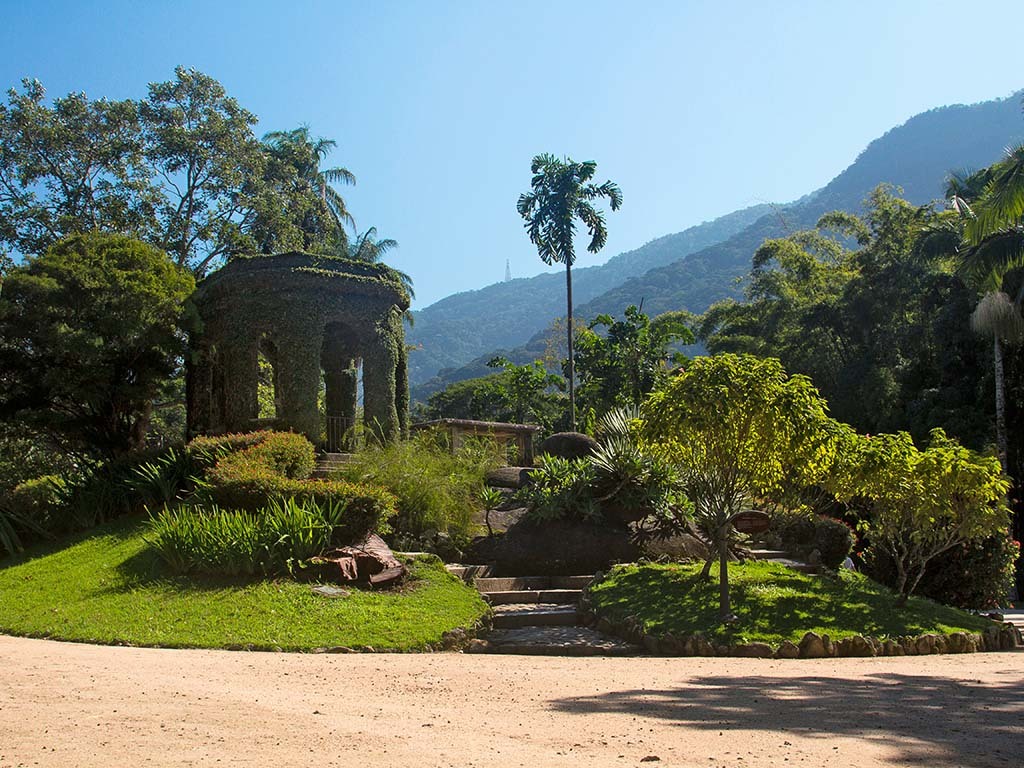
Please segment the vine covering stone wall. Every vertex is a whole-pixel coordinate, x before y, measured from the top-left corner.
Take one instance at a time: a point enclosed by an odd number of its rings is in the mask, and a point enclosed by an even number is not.
[[[299,253],[277,255],[238,257],[200,283],[191,300],[202,329],[192,334],[187,369],[188,427],[190,435],[250,430],[258,416],[258,355],[261,349],[273,348],[278,427],[302,433],[317,443],[320,437],[320,415],[317,403],[321,380],[326,380],[328,415],[349,419],[357,412],[353,370],[360,359],[363,364],[364,410],[367,432],[382,440],[394,439],[408,427],[407,359],[402,318],[410,299],[396,273],[387,266]]]

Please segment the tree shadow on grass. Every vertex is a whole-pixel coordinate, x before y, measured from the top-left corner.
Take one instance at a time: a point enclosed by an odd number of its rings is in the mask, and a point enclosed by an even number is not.
[[[1017,671],[1007,671],[1005,682],[993,683],[924,675],[880,673],[849,679],[829,677],[712,676],[692,678],[687,684],[675,687],[623,690],[596,695],[553,700],[553,708],[570,714],[616,713],[667,720],[682,728],[711,731],[758,729],[824,739],[838,735],[862,738],[894,749],[899,764],[994,766],[1019,764],[1024,737],[1024,677]],[[1007,653],[1008,667],[1020,669],[1020,652]]]
[[[113,592],[130,592],[140,588],[159,586],[180,591],[202,592],[207,591],[218,591],[226,588],[243,587],[273,579],[261,575],[219,576],[194,574],[190,575],[174,574],[153,550],[145,548],[116,565],[115,568],[121,578],[117,583],[106,586],[100,591]]]
[[[0,559],[0,571],[60,552],[90,539],[102,537],[121,542],[138,535],[139,527],[146,518],[136,515],[132,515],[119,518],[88,529],[63,536],[49,538],[33,543],[22,552]]]
[[[969,628],[979,632],[989,625],[985,621],[921,598],[912,598],[906,609],[896,607],[894,594],[865,578],[826,576],[810,577],[780,566],[772,568],[760,563],[757,573],[736,569],[731,590],[734,610],[742,620],[723,628],[718,619],[718,592],[717,573],[712,581],[703,581],[690,569],[642,568],[615,576],[614,591],[603,591],[599,584],[591,597],[600,612],[618,620],[637,614],[656,635],[667,630],[679,633],[703,632],[719,641],[746,642],[749,635],[769,635],[775,643],[780,638],[798,639],[808,629],[833,628],[832,637],[855,634],[883,637],[938,631],[940,625]]]

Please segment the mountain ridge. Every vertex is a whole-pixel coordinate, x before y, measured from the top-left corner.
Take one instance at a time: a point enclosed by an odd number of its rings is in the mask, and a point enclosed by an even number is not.
[[[811,227],[823,213],[832,210],[860,211],[863,199],[878,183],[890,183],[901,188],[906,198],[919,205],[941,197],[944,178],[951,169],[981,167],[995,161],[1006,145],[1024,140],[1024,119],[1020,107],[1021,91],[1009,97],[970,105],[952,105],[922,112],[870,142],[854,161],[825,186],[783,206],[754,206],[679,233],[652,240],[646,245],[608,260],[619,268],[650,245],[726,219],[732,226],[744,220],[735,214],[761,214],[734,232],[728,225],[702,231],[726,235],[719,240],[633,275],[595,295],[591,285],[578,292],[576,276],[588,270],[574,271],[575,315],[588,318],[604,313],[619,315],[627,305],[643,302],[645,311],[653,315],[676,308],[701,313],[713,302],[729,297],[742,298],[742,280],[748,272],[752,255],[764,239]],[[425,367],[413,380],[413,398],[421,400],[452,382],[488,373],[485,362],[499,352],[515,362],[528,362],[543,353],[546,329],[553,318],[564,315],[564,280],[554,273],[548,276],[558,279],[560,307],[552,301],[553,311],[543,317],[534,313],[533,334],[524,342],[497,342],[461,365],[440,366],[435,375],[424,379]],[[636,260],[633,265],[653,263]]]

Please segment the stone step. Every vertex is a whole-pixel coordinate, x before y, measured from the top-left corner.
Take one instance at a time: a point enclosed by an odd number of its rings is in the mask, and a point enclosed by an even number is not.
[[[450,573],[466,581],[491,576],[494,570],[493,566],[488,564],[482,565],[447,564],[446,568]]]
[[[326,453],[322,453],[318,456],[318,460],[322,461],[338,463],[349,463],[353,458],[353,454],[349,453],[333,452],[328,452]]]
[[[466,652],[566,656],[633,656],[644,655],[644,649],[632,643],[581,626],[543,626],[512,629],[498,629],[491,632],[486,639],[474,641]]]
[[[532,590],[565,589],[583,589],[593,580],[593,576],[584,575],[582,576],[563,576],[490,577],[476,578],[475,585],[478,590],[485,593],[490,592]]]
[[[574,626],[577,622],[577,611],[575,605],[567,605],[529,603],[525,604],[510,604],[495,606],[492,626],[496,629],[508,629],[545,626]]]
[[[788,552],[784,550],[764,549],[750,549],[749,552],[754,559],[769,560],[781,558],[789,558],[790,556]]]
[[[324,468],[316,467],[311,474],[310,477],[314,479],[329,479],[333,477],[339,468]]]
[[[541,604],[576,604],[582,595],[582,590],[562,589],[548,589],[546,590],[523,590],[486,592],[482,593],[484,597],[491,605],[524,604],[536,603]]]
[[[766,561],[780,564],[797,571],[813,575],[820,572],[819,566],[804,562],[781,557],[775,557],[771,558],[766,558]]]

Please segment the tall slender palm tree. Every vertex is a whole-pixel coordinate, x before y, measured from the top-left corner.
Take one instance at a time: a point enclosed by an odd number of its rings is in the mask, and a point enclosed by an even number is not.
[[[596,184],[592,182],[597,167],[595,161],[575,162],[568,157],[560,159],[550,154],[541,154],[534,157],[531,164],[531,191],[522,194],[517,201],[517,210],[523,219],[531,241],[537,248],[541,259],[547,264],[564,263],[566,268],[568,364],[568,375],[571,429],[575,430],[576,421],[575,406],[572,284],[571,268],[575,260],[574,241],[578,220],[584,224],[591,239],[586,250],[596,254],[606,243],[607,231],[603,212],[593,206],[592,202],[606,197],[613,212],[621,206],[623,198],[620,188],[612,181]]]
[[[333,140],[311,137],[308,124],[289,131],[273,131],[263,136],[263,142],[276,157],[289,163],[295,168],[298,178],[313,188],[333,220],[335,240],[347,246],[348,238],[346,227],[354,227],[355,223],[343,197],[331,184],[356,185],[355,174],[343,167],[323,169],[321,165],[327,156],[338,144]]]

